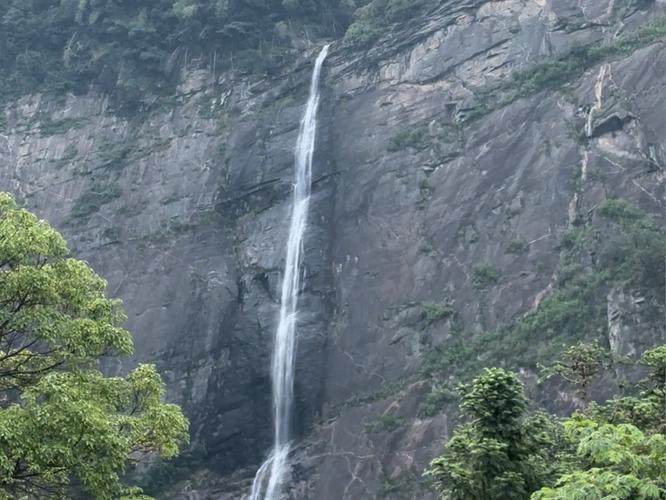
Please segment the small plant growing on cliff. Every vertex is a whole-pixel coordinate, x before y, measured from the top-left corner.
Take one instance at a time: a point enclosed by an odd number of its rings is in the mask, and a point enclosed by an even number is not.
[[[529,242],[522,239],[515,239],[510,242],[507,248],[507,253],[516,255],[520,255],[526,253],[529,249]]]
[[[425,178],[419,181],[419,189],[422,195],[428,195],[432,190],[432,185],[429,180],[428,178]]]
[[[474,106],[469,108],[461,118],[461,123],[470,123],[491,112],[514,101],[519,98],[528,96],[547,89],[559,88],[578,77],[586,70],[602,61],[614,56],[629,54],[641,47],[648,45],[657,41],[666,34],[666,17],[661,16],[639,27],[635,32],[624,34],[614,39],[609,43],[601,42],[575,47],[570,51],[558,58],[523,69],[514,72],[510,78],[500,84],[499,89],[506,91],[505,96],[497,95],[492,91],[482,96]]]
[[[422,149],[426,147],[428,143],[428,136],[427,129],[423,128],[419,128],[411,130],[407,130],[400,132],[389,139],[387,150],[390,152],[395,152],[403,150],[409,147],[416,149]]]
[[[430,393],[426,397],[419,407],[418,416],[422,418],[432,417],[438,414],[447,403],[451,403],[457,400],[457,396],[456,393],[444,384],[439,383],[435,383],[431,389]]]
[[[423,316],[424,321],[428,324],[430,324],[449,317],[453,315],[456,311],[448,304],[422,304]]]
[[[427,3],[422,0],[372,0],[368,1],[360,2],[356,4],[365,4],[354,12],[353,17],[353,21],[345,34],[344,41],[346,45],[358,47],[356,48],[366,47],[378,39],[385,29],[386,26],[394,22],[408,19],[413,13],[421,8]],[[348,2],[352,4],[355,2]]]
[[[413,498],[413,495],[423,487],[424,480],[414,467],[409,469],[404,470],[394,477],[388,477],[384,471],[381,472],[379,485],[377,493],[378,498]]]
[[[61,158],[55,161],[55,167],[60,169],[68,165],[71,161],[75,159],[78,154],[77,147],[73,144],[68,144],[65,149]]]
[[[80,128],[85,122],[79,118],[65,118],[57,120],[53,120],[50,116],[46,116],[42,120],[39,127],[40,133],[45,136],[64,134],[70,130]]]
[[[359,48],[368,46],[373,42],[378,39],[382,32],[382,30],[376,26],[370,21],[362,19],[351,24],[345,33],[344,40],[345,45],[352,46]]]
[[[565,251],[577,251],[582,250],[590,246],[594,242],[595,234],[591,227],[586,226],[585,226],[568,229],[562,234],[560,244]]]
[[[608,198],[598,207],[598,214],[621,225],[625,228],[631,228],[635,225],[638,225],[650,228],[654,228],[657,224],[643,212],[629,203],[625,200],[618,198]]]
[[[87,191],[81,194],[79,198],[75,201],[71,214],[73,218],[83,222],[87,221],[91,215],[98,211],[102,206],[120,197],[121,193],[121,188],[117,181],[108,180],[94,180]]]
[[[617,284],[624,285],[628,284],[652,289],[657,296],[664,296],[666,268],[664,257],[664,248],[666,244],[666,233],[661,225],[651,217],[636,207],[621,199],[607,199],[598,209],[599,215],[620,227],[621,231],[603,245],[599,254],[599,264],[607,268],[614,268],[613,279]]]
[[[365,424],[365,429],[367,433],[391,432],[399,428],[402,424],[402,418],[392,413],[389,413],[379,416]]]
[[[141,492],[122,483],[127,464],[145,460],[150,456],[174,457],[188,437],[188,423],[177,406],[163,403],[165,387],[154,366],[141,364],[124,377],[105,377],[99,369],[100,359],[109,355],[130,356],[133,348],[130,334],[121,327],[125,317],[120,301],[105,297],[106,282],[92,271],[86,263],[69,257],[66,243],[59,233],[30,213],[17,207],[11,196],[0,192],[0,498],[68,498],[71,483],[87,498],[136,498]]]
[[[500,275],[499,271],[493,266],[489,264],[482,264],[474,267],[472,277],[472,282],[477,289],[485,289],[495,284],[499,281]]]

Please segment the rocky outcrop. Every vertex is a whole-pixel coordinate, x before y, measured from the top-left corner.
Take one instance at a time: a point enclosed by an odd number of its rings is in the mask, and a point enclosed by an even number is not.
[[[560,85],[512,95],[512,72],[567,55],[577,47],[633,31],[663,11],[662,3],[594,0],[509,1],[446,3],[425,17],[393,28],[365,54],[334,45],[325,67],[309,232],[305,246],[305,276],[297,369],[297,431],[301,441],[294,454],[291,499],[433,498],[420,474],[439,451],[455,417],[448,407],[431,417],[420,411],[431,385],[419,375],[425,354],[455,335],[476,335],[522,315],[550,293],[559,264],[559,236],[573,225],[594,220],[594,210],[604,198],[620,195],[656,217],[663,214],[663,170],[666,151],[663,107],[664,51],[660,40],[584,68]],[[292,151],[306,94],[312,54],[304,54],[301,63],[273,79],[215,78],[202,70],[186,74],[177,94],[141,116],[116,115],[102,95],[26,96],[6,109],[6,127],[0,139],[0,188],[9,190],[65,234],[75,255],[85,259],[109,281],[110,294],[123,298],[136,341],[136,360],[155,362],[169,384],[169,398],[183,405],[191,420],[198,465],[190,480],[171,490],[172,498],[239,498],[270,444],[269,343],[275,323],[292,172]],[[636,293],[616,290],[608,296],[608,331],[613,348],[630,353],[627,329],[649,340],[665,329],[652,304],[650,317],[642,317]],[[423,304],[447,305],[454,312],[424,317]],[[127,370],[128,362],[109,361],[109,370]],[[626,309],[633,320],[618,324]]]

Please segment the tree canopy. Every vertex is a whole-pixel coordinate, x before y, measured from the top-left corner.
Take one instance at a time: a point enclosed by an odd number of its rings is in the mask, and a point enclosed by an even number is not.
[[[485,369],[469,387],[463,387],[461,408],[468,421],[456,428],[442,455],[433,461],[429,473],[443,498],[449,500],[502,498],[528,500],[637,500],[662,499],[666,497],[666,412],[666,345],[647,350],[637,364],[639,369],[647,372],[647,376],[635,385],[632,395],[612,398],[603,405],[592,403],[565,420],[530,409],[517,375],[500,369]],[[547,375],[559,374],[564,380],[574,384],[580,394],[588,390],[590,378],[609,366],[605,363],[612,358],[596,344],[579,344],[565,350],[563,358],[547,371]]]
[[[75,489],[95,498],[108,499],[134,495],[121,479],[128,463],[146,459],[153,455],[174,456],[188,437],[188,425],[178,406],[163,402],[164,386],[153,365],[140,365],[124,377],[106,377],[99,370],[99,360],[106,356],[126,356],[132,353],[132,337],[122,326],[125,316],[120,301],[106,298],[106,283],[84,262],[68,257],[68,249],[62,236],[45,222],[18,206],[10,195],[0,192],[0,498],[68,497]]]
[[[344,31],[349,11],[355,3],[335,0],[141,0],[9,0],[0,3],[0,65],[4,69],[0,81],[0,97],[28,91],[43,90],[85,92],[91,83],[96,83],[102,90],[115,92],[126,102],[136,102],[148,90],[153,94],[168,87],[173,75],[190,61],[198,61],[219,69],[231,66],[242,69],[261,70],[283,60],[289,41],[286,35],[288,24],[292,23],[308,32],[309,36],[340,36]]]
[[[461,409],[469,421],[456,429],[443,455],[432,462],[431,474],[443,498],[454,500],[523,499],[554,475],[552,467],[555,441],[557,437],[556,426],[544,415],[539,413],[529,414],[527,410],[528,402],[524,395],[522,384],[516,375],[499,368],[486,369],[468,386],[461,386],[462,401]]]
[[[99,89],[114,96],[117,106],[131,109],[138,103],[146,104],[161,92],[172,91],[180,69],[197,65],[219,70],[228,69],[249,73],[268,73],[295,54],[293,38],[312,41],[323,38],[340,38],[349,30],[345,38],[348,45],[364,46],[377,39],[387,25],[403,20],[438,2],[431,0],[141,0],[7,0],[0,3],[0,66],[3,70],[0,80],[0,104],[21,94],[37,91],[67,92],[86,92],[92,83]]]

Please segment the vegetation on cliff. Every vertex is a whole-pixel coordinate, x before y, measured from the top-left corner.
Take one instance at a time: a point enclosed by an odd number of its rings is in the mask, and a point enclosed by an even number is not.
[[[224,70],[246,73],[268,74],[298,53],[296,40],[314,40],[324,38],[343,38],[345,45],[363,49],[373,43],[392,25],[421,15],[440,5],[432,0],[273,0],[258,2],[251,0],[148,0],[143,2],[107,0],[10,0],[0,5],[0,64],[4,71],[0,78],[0,104],[23,94],[39,91],[83,93],[93,85],[114,97],[117,107],[132,110],[138,105],[149,106],[160,93],[171,93],[183,69],[204,66],[214,73]],[[600,42],[589,46],[577,47],[558,59],[516,72],[499,90],[511,89],[508,95],[499,100],[485,94],[464,119],[469,121],[513,100],[547,88],[557,87],[569,81],[590,66],[610,57],[629,53],[662,37],[664,33],[664,18],[658,19],[609,43]],[[493,95],[499,89],[490,89]]]
[[[75,490],[95,499],[134,498],[142,496],[140,490],[126,486],[121,479],[128,465],[156,456],[173,457],[188,438],[188,424],[177,405],[163,403],[164,385],[153,365],[140,365],[125,376],[107,377],[100,370],[100,360],[110,356],[126,356],[132,354],[132,338],[121,326],[125,318],[120,301],[105,298],[106,282],[92,271],[85,262],[70,258],[64,239],[45,222],[17,206],[8,194],[0,192],[0,498],[67,498]]]
[[[660,16],[640,26],[633,32],[624,33],[610,40],[602,40],[589,44],[576,46],[566,53],[554,59],[512,72],[511,77],[480,94],[478,103],[468,111],[462,121],[469,123],[520,98],[527,97],[545,90],[560,88],[573,81],[590,68],[606,60],[628,55],[640,48],[661,40],[666,34],[666,17]]]
[[[85,92],[92,83],[120,98],[119,102],[129,106],[141,101],[146,90],[153,94],[169,88],[182,68],[205,65],[212,70],[233,69],[242,71],[265,72],[288,57],[294,32],[301,38],[343,35],[351,12],[357,7],[353,1],[325,0],[274,0],[258,2],[250,0],[151,0],[139,2],[127,0],[11,0],[0,4],[0,65],[4,69],[0,81],[0,96],[9,97],[30,91],[43,90]]]
[[[344,41],[348,45],[364,47],[375,41],[385,30],[388,25],[412,17],[416,14],[421,13],[427,8],[438,4],[432,0],[371,0],[355,10],[353,14],[352,22],[345,34]]]
[[[426,354],[423,366],[424,374],[437,380],[443,375],[466,379],[483,367],[492,366],[514,369],[518,366],[536,368],[537,362],[544,359],[552,359],[564,346],[582,340],[593,341],[608,337],[607,296],[613,290],[636,290],[647,297],[664,298],[664,290],[666,233],[654,218],[622,199],[610,198],[600,204],[596,212],[598,216],[594,221],[580,221],[562,234],[560,244],[560,267],[552,292],[543,299],[533,311],[492,331],[477,335],[457,335]],[[474,273],[475,283],[485,284],[497,273],[480,266]],[[644,338],[642,347],[653,344],[656,339]]]
[[[205,66],[212,71],[232,70],[237,72],[267,74],[296,54],[294,47],[304,40],[344,37],[346,44],[361,47],[376,40],[389,24],[410,18],[435,4],[432,0],[412,2],[401,0],[270,0],[258,2],[253,0],[150,0],[139,2],[128,0],[10,0],[0,5],[0,64],[4,71],[0,78],[0,103],[22,94],[38,91],[67,92],[86,92],[91,84],[115,97],[117,106],[129,109],[138,104],[146,104],[161,92],[170,92],[182,69]]]
[[[499,368],[486,369],[468,386],[461,387],[461,409],[468,420],[456,429],[442,456],[434,460],[429,471],[443,499],[460,500],[499,498],[520,500],[633,499],[661,499],[666,495],[666,437],[663,433],[666,429],[666,346],[646,351],[638,364],[649,376],[631,388],[629,396],[618,396],[601,405],[593,403],[565,420],[531,409],[518,376]],[[562,360],[552,367],[550,374],[560,374],[577,385],[579,393],[586,393],[590,381],[601,373],[602,361],[611,357],[596,345],[580,344],[567,350]]]
[[[0,6],[0,61],[6,71],[0,78],[0,91],[5,97],[36,90],[85,92],[91,84],[118,97],[117,102],[129,108],[172,88],[182,69],[206,64],[210,70],[268,73],[288,56],[293,33],[303,29],[304,37],[339,36],[351,18],[345,42],[356,47],[368,46],[386,31],[387,25],[428,7],[433,2],[292,0],[274,1],[151,0],[144,2],[89,0],[12,0]],[[664,294],[664,227],[622,200],[610,199],[596,207],[589,220],[575,220],[560,238],[561,267],[539,304],[524,315],[485,333],[473,330],[459,319],[458,304],[443,297],[429,297],[437,303],[423,303],[419,325],[450,324],[434,345],[424,342],[416,346],[425,358],[422,374],[434,383],[418,414],[430,418],[456,399],[451,389],[457,380],[466,380],[483,366],[533,369],[564,343],[608,337],[609,294],[615,291],[640,292],[648,305]],[[533,412],[519,385],[509,373],[495,368],[481,375],[498,390],[511,410],[506,427],[498,430],[498,422],[474,420],[487,401],[477,398],[464,408],[473,420],[460,428],[440,469],[441,474],[466,473],[463,498],[488,498],[489,492],[498,497],[575,498],[575,491],[603,491],[607,496],[626,486],[635,498],[654,494],[652,455],[661,453],[658,435],[659,399],[640,392],[588,410],[564,422]],[[137,434],[148,430],[141,416],[128,415],[128,395],[146,389],[157,406],[163,389],[155,372],[146,366],[126,379],[106,379],[93,368],[98,354],[127,354],[130,348],[110,341],[112,350],[95,350],[76,362],[69,359],[33,384],[9,391],[0,412],[13,408],[26,426],[32,421],[24,415],[46,415],[59,426],[60,411],[70,412],[48,383],[62,392],[76,417],[80,402],[99,409],[100,420],[88,424],[107,444],[92,442],[85,464],[77,462],[79,443],[49,441],[52,427],[32,431],[39,419],[18,433],[9,421],[2,449],[13,449],[15,441],[25,443],[15,467],[32,467],[27,478],[11,469],[13,456],[7,458],[0,486],[14,495],[29,481],[30,495],[42,488],[68,489],[67,481],[98,496],[123,494],[118,477],[136,443],[124,419],[136,423]],[[480,97],[479,116],[496,106],[571,82],[600,61],[621,56],[664,36],[664,22],[659,19],[637,31],[575,50],[514,74]],[[117,181],[128,158],[134,159],[138,147],[128,143],[118,149],[101,146],[102,168],[80,174],[86,187],[75,201],[71,216],[81,226],[103,205],[117,199],[124,193]],[[590,377],[605,369],[608,360],[593,348],[581,352],[574,346],[551,372],[577,383],[579,399],[587,402]],[[481,311],[490,292],[515,278],[489,261],[466,261]],[[438,130],[421,125],[388,137],[388,152],[429,151]],[[389,411],[365,424],[365,432],[376,435],[409,425],[411,417]],[[124,440],[106,466],[113,468],[112,484],[84,465],[96,466],[114,439]],[[178,462],[156,472],[151,488],[164,487],[164,477],[188,479],[191,471],[183,466],[179,476],[174,471]],[[39,121],[42,135],[76,128],[72,118]],[[604,458],[617,440],[630,451],[619,450],[636,469],[609,467],[616,458]],[[56,453],[69,470],[50,472],[50,462],[27,462]],[[517,238],[505,247],[508,254],[525,255],[532,243]],[[435,176],[418,181],[423,199],[440,188]],[[652,340],[648,324],[632,342],[640,348]],[[78,153],[68,148],[54,168],[61,168]],[[581,442],[606,442],[604,450],[583,450]],[[498,483],[475,485],[474,478],[500,476]],[[50,113],[55,103],[44,98],[39,113]],[[584,374],[572,369],[571,361],[590,368]],[[55,376],[73,371],[77,377],[61,379]],[[169,200],[179,199],[166,185]],[[66,259],[50,255],[49,263]],[[446,252],[432,251],[433,260]],[[527,227],[524,217],[517,230]]]

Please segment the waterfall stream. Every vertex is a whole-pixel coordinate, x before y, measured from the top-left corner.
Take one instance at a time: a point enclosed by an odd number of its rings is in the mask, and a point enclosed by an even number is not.
[[[319,102],[319,82],[322,66],[328,52],[329,45],[325,45],[319,54],[315,62],[310,84],[309,97],[301,123],[295,149],[295,165],[293,194],[290,222],[287,241],[284,275],[281,288],[281,301],[278,324],[273,339],[273,348],[271,368],[274,428],[274,438],[273,447],[268,457],[257,472],[253,482],[250,500],[275,500],[279,497],[283,480],[288,470],[288,456],[290,449],[290,424],[293,396],[294,374],[294,362],[296,346],[296,331],[298,311],[298,297],[302,272],[301,267],[303,239],[306,228],[310,197],[313,157],[317,123],[317,110]]]
[[[611,66],[607,62],[601,66],[594,88],[595,102],[591,107],[588,114],[585,131],[587,137],[591,137],[593,132],[593,123],[594,115],[602,110],[603,105],[602,98],[603,100],[604,85],[606,79],[610,73]]]

